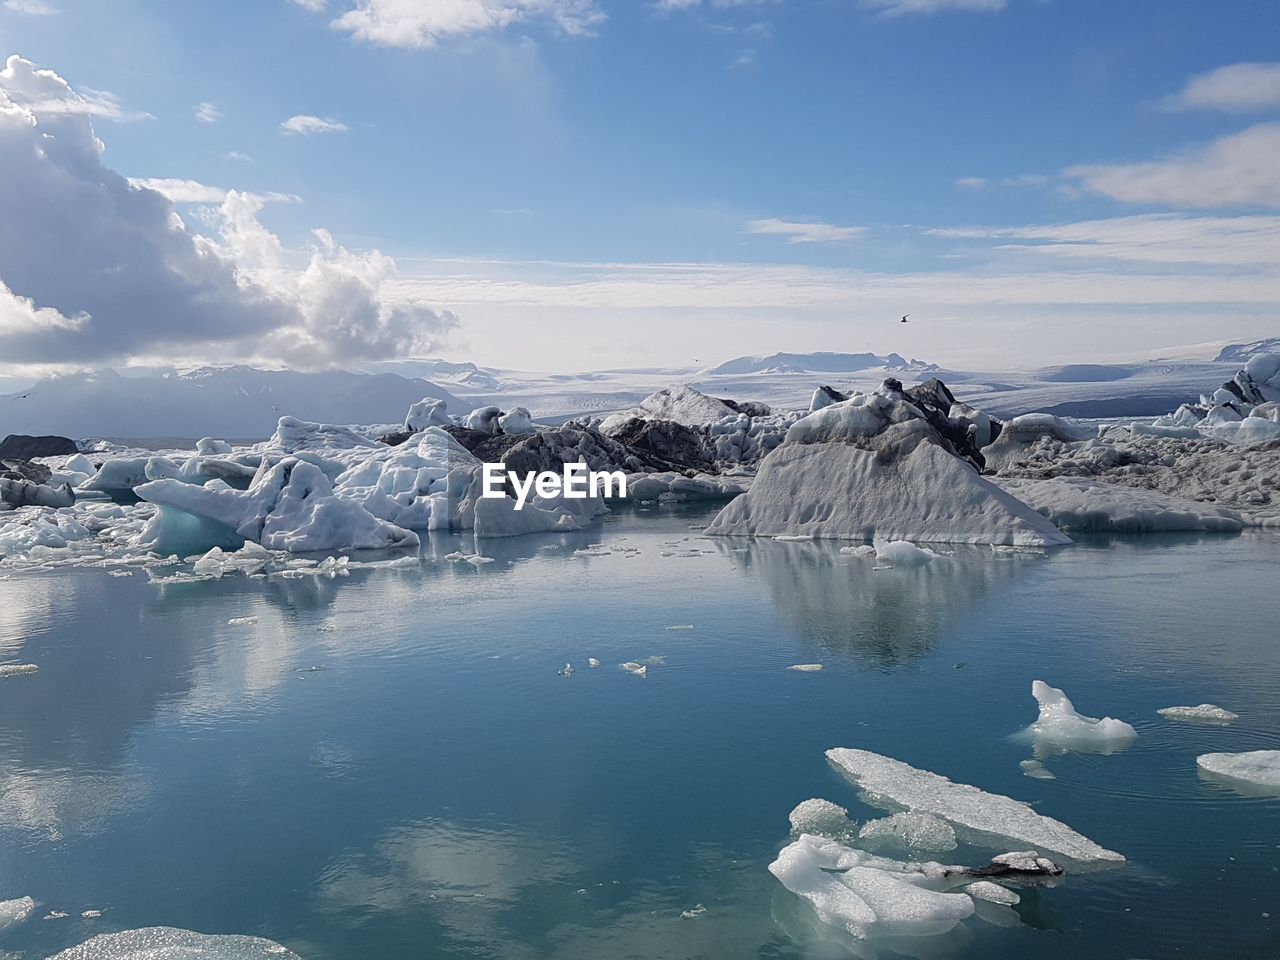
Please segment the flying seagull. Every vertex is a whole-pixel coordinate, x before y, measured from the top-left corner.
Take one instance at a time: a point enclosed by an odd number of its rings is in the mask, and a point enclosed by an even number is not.
[[[34,391],[27,391],[29,392],[14,396],[12,399],[25,399],[31,396]]]
[[[907,323],[908,321],[908,317],[911,315],[907,314],[909,315],[903,315],[901,318],[900,322],[903,323]]]

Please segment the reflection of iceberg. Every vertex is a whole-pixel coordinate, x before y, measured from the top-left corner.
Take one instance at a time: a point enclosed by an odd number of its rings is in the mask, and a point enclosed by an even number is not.
[[[819,541],[799,543],[756,540],[731,542],[714,539],[725,555],[761,584],[778,611],[792,621],[801,635],[831,654],[860,656],[890,665],[932,653],[940,635],[957,621],[960,613],[1016,576],[1024,558],[1041,556],[1038,552],[1014,551],[1000,555],[985,547],[955,547],[950,562],[877,570],[871,561],[841,553],[836,543]]]

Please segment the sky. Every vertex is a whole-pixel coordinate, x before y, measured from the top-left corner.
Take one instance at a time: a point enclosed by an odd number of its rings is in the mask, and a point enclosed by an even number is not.
[[[354,368],[405,356],[439,356],[513,369],[555,371],[686,365],[783,350],[890,351],[969,370],[1191,354],[1181,346],[1280,336],[1280,4],[1250,0],[595,0],[0,0],[0,218],[0,377],[86,368],[227,362]]]

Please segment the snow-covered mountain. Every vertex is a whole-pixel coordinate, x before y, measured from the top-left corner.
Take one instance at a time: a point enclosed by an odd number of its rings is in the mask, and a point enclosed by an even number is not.
[[[0,433],[53,434],[75,437],[111,437],[134,438],[219,436],[233,438],[261,438],[272,434],[279,416],[286,414],[313,421],[348,423],[400,423],[409,405],[428,396],[445,400],[452,411],[463,412],[470,406],[433,382],[389,373],[365,374],[337,371],[311,373],[265,370],[244,366],[206,367],[180,374],[125,377],[110,369],[48,378],[21,393],[0,396]]]

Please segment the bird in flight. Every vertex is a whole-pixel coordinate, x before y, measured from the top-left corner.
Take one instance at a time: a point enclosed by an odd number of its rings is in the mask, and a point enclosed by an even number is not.
[[[34,391],[29,391],[29,392],[19,395],[14,396],[12,399],[25,399],[31,396]]]
[[[907,323],[908,321],[908,317],[911,315],[907,314],[909,315],[903,315],[901,318],[900,322],[903,323]]]

